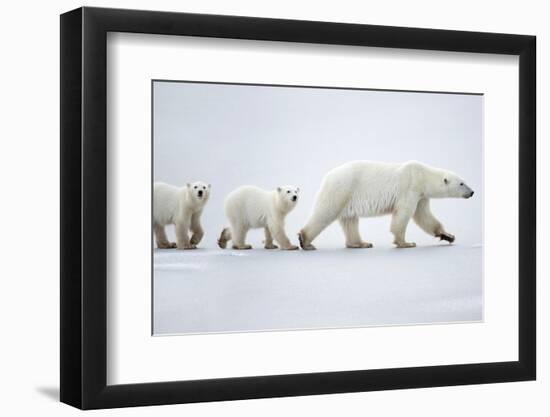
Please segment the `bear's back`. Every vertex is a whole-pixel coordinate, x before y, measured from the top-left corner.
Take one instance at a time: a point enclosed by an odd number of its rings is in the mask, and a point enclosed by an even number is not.
[[[270,192],[255,186],[246,185],[239,187],[231,192],[226,198],[225,203],[225,211],[228,218],[246,220],[246,223],[255,224],[262,219],[265,218],[266,212],[269,210]]]

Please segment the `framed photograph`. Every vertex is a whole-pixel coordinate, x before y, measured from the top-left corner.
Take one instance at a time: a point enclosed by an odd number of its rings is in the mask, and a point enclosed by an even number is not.
[[[227,16],[93,8],[84,7],[61,15],[61,401],[85,409],[274,397],[533,380],[536,374],[536,236],[535,37],[531,36]]]

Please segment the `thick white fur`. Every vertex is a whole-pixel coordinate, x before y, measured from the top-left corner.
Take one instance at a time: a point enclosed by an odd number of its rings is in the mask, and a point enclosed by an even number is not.
[[[200,221],[200,219],[203,209],[209,198],[211,186],[203,182],[195,182],[180,188],[160,182],[155,182],[153,192],[153,223],[157,246],[161,248],[195,249],[197,244],[200,242],[204,234]],[[169,242],[165,232],[165,225],[174,224],[176,233],[176,243]],[[191,237],[188,236],[191,231]]]
[[[474,194],[462,179],[452,172],[428,166],[419,162],[413,161],[401,164],[369,161],[353,161],[336,168],[327,173],[323,180],[310,219],[299,235],[302,249],[316,249],[311,243],[329,224],[338,219],[345,235],[347,247],[356,248],[373,247],[370,243],[362,241],[357,223],[360,217],[370,217],[392,214],[391,231],[394,236],[394,243],[399,247],[415,247],[414,243],[405,241],[406,228],[411,217],[425,232],[450,242],[454,241],[454,236],[446,232],[443,226],[432,214],[429,207],[429,198],[469,198]]]
[[[282,186],[272,191],[267,191],[254,186],[242,186],[231,192],[225,200],[225,213],[231,226],[223,230],[218,241],[220,247],[225,248],[228,240],[232,240],[234,249],[251,249],[251,245],[245,244],[246,234],[250,229],[263,228],[265,233],[265,249],[275,249],[274,240],[285,250],[296,250],[298,246],[292,245],[285,232],[285,217],[296,205],[298,200],[299,188],[292,186]]]

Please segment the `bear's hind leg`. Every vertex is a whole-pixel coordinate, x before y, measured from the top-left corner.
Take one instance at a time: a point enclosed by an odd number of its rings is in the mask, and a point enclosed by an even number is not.
[[[339,201],[333,201],[329,204],[322,204],[322,202],[317,202],[313,213],[306,226],[298,234],[300,245],[304,250],[316,250],[315,246],[312,245],[312,241],[327,227],[337,219],[345,205],[344,198]],[[335,200],[340,196],[335,196]]]
[[[265,238],[264,245],[265,249],[276,249],[279,247],[273,243],[273,238],[270,231],[268,227],[265,227],[264,230],[265,234]]]
[[[344,233],[346,241],[346,248],[370,248],[373,246],[372,243],[364,242],[361,238],[359,231],[359,217],[340,217],[339,221]]]
[[[165,227],[155,223],[154,226],[154,231],[156,239],[157,247],[160,249],[167,249],[176,248],[176,243],[170,242],[166,236]]]
[[[227,246],[227,242],[231,239],[231,235],[230,228],[227,227],[223,229],[217,242],[219,247],[224,250]]]
[[[250,245],[245,243],[246,235],[248,231],[248,227],[241,225],[235,225],[231,225],[232,236],[233,246],[232,244],[233,249],[242,250],[250,249],[253,247]]]

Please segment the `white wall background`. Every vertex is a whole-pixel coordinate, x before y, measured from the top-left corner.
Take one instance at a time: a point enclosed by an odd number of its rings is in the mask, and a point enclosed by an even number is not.
[[[0,168],[4,198],[0,213],[7,223],[1,240],[3,292],[0,313],[3,335],[0,358],[2,403],[0,407],[4,415],[77,415],[78,411],[57,402],[58,388],[59,285],[58,217],[59,203],[58,170],[59,96],[59,13],[83,5],[78,1],[64,0],[51,3],[34,1],[4,4],[1,30],[2,59],[2,147]],[[550,86],[542,74],[548,71],[550,29],[544,2],[533,0],[514,2],[466,0],[450,4],[433,0],[378,2],[321,2],[312,0],[259,2],[251,0],[214,0],[100,1],[88,0],[87,5],[320,20],[467,30],[536,34],[538,41],[539,198],[539,213],[550,211],[550,193],[542,187],[550,178],[550,168],[540,162],[550,158],[550,150],[541,140],[548,135],[548,123],[542,119],[550,93]],[[550,272],[550,261],[544,256],[550,249],[549,240],[539,239],[539,380],[535,382],[292,398],[102,411],[93,415],[165,416],[186,414],[196,416],[230,415],[241,416],[300,414],[392,415],[447,416],[480,415],[547,415],[547,393],[550,388],[550,364],[545,353],[549,350],[550,334],[548,323],[550,308],[542,301],[550,297],[550,288],[545,278]],[[539,237],[550,233],[550,224],[546,218],[539,218]]]
[[[476,191],[475,199],[433,199],[432,210],[449,232],[457,235],[457,244],[478,245],[482,243],[482,205],[483,95],[436,94],[409,92],[279,87],[170,82],[156,81],[154,87],[154,180],[179,185],[200,180],[212,184],[212,195],[204,211],[202,221],[206,236],[200,247],[216,247],[216,240],[222,228],[228,224],[222,207],[226,195],[240,185],[255,185],[265,189],[274,189],[280,185],[292,184],[300,187],[300,198],[296,208],[287,217],[286,228],[289,239],[297,243],[296,233],[307,223],[323,176],[328,171],[348,161],[364,159],[399,163],[414,160],[456,172]],[[380,219],[363,219],[360,228],[364,239],[377,245],[391,245],[393,238],[389,232],[390,217]],[[337,221],[316,239],[317,246],[343,247],[344,238]],[[425,234],[411,222],[407,239],[422,244],[436,244],[434,238]],[[249,233],[248,242],[261,247],[263,229]]]

